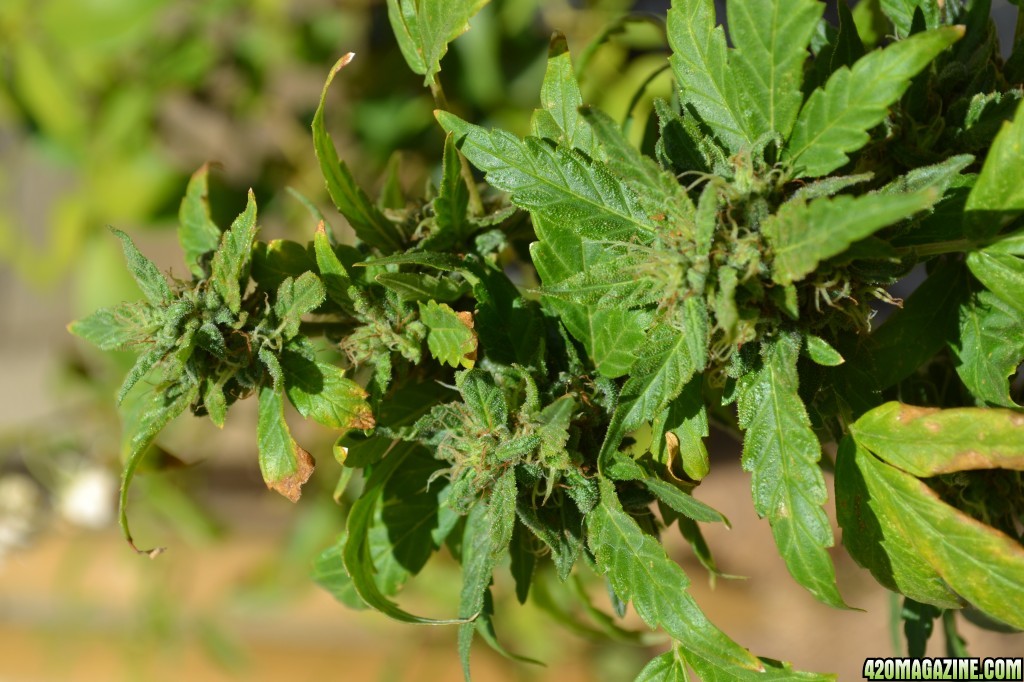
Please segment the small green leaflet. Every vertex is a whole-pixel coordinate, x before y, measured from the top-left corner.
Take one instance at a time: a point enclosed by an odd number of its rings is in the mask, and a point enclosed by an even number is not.
[[[474,324],[472,313],[455,311],[445,304],[428,301],[428,303],[419,302],[420,319],[429,329],[427,341],[432,356],[440,362],[455,367],[461,366],[470,369],[475,365],[477,350],[477,338],[473,328]]]
[[[333,250],[325,227],[325,223],[321,220],[318,225],[314,238],[314,249],[317,266],[328,298],[338,305],[345,306],[350,303],[347,291],[351,283],[350,275]]]
[[[348,221],[360,240],[386,253],[403,250],[404,237],[399,231],[370,200],[366,194],[356,183],[346,164],[340,160],[332,139],[325,127],[324,114],[327,92],[336,74],[352,60],[354,53],[349,53],[338,60],[332,68],[322,90],[320,101],[312,122],[314,148],[330,195],[336,207]]]
[[[440,61],[447,51],[448,44],[469,28],[469,20],[490,0],[388,0],[388,15],[393,31],[403,55],[411,70],[416,73],[425,76],[424,85],[434,85],[436,74],[440,71]]]
[[[940,198],[938,192],[926,190],[911,194],[848,196],[824,197],[805,203],[801,200],[790,201],[782,206],[777,213],[766,220],[762,228],[773,247],[774,256],[772,277],[775,282],[785,285],[800,280],[813,271],[820,261],[841,253],[852,243],[869,235],[884,227],[930,207]]]
[[[461,171],[462,164],[455,143],[453,133],[446,135],[443,154],[441,186],[433,203],[435,215],[435,227],[438,234],[432,241],[434,248],[446,246],[451,247],[464,241],[472,230],[467,214],[469,203],[469,192]],[[439,237],[442,241],[438,242]]]
[[[801,86],[808,44],[824,12],[824,4],[815,0],[745,0],[726,4],[729,32],[735,48],[729,58],[729,77],[742,86],[741,92],[748,128],[753,136],[751,142],[768,133],[778,134],[782,140],[789,136],[803,100]]]
[[[366,391],[356,383],[346,378],[342,369],[334,365],[313,360],[300,353],[287,349],[279,356],[284,374],[285,389],[289,399],[303,417],[310,418],[328,427],[343,430],[373,428],[374,418],[370,407],[366,401]]]
[[[685,659],[674,643],[670,650],[654,658],[646,665],[637,677],[635,682],[688,682],[689,678]]]
[[[828,174],[847,163],[849,153],[859,149],[868,142],[870,130],[882,122],[888,113],[888,108],[900,98],[914,76],[925,68],[938,54],[963,36],[963,27],[946,27],[912,36],[870,53],[856,62],[852,68],[841,68],[831,75],[825,86],[814,91],[801,109],[790,138],[784,150],[784,158],[792,163],[798,177],[817,177]]]
[[[1012,410],[993,408],[952,408],[946,409],[918,407],[893,401],[884,404],[864,414],[849,429],[858,444],[877,454],[882,460],[910,474],[922,478],[960,471],[1000,468],[1024,471],[1024,415]]]
[[[374,278],[377,283],[394,292],[404,301],[416,301],[420,302],[435,301],[441,303],[456,301],[470,291],[470,287],[466,281],[458,281],[448,276],[436,276],[423,273],[381,273]]]
[[[595,140],[590,128],[584,121],[580,111],[583,101],[571,60],[565,35],[556,32],[551,39],[545,75],[541,88],[540,97],[541,109],[535,110],[531,124],[532,135],[549,139],[559,145],[577,149],[592,157],[602,155],[601,149],[595,145]]]
[[[929,30],[941,25],[941,3],[937,0],[879,0],[880,8],[893,23],[898,38],[905,38],[911,31],[915,11],[920,10],[925,18],[925,25]]]
[[[693,497],[691,493],[685,492],[668,482],[657,478],[644,478],[643,483],[658,499],[678,513],[696,521],[705,522],[720,522],[729,527],[729,522],[723,515],[707,505]]]
[[[259,391],[259,417],[257,427],[260,469],[267,487],[277,491],[292,502],[297,502],[301,495],[301,488],[312,474],[314,466],[313,458],[293,440],[284,416],[284,403],[281,390],[268,386],[262,386]]]
[[[296,336],[299,331],[302,316],[313,311],[324,301],[326,294],[324,286],[315,274],[307,271],[294,280],[290,277],[285,279],[278,288],[274,308],[283,339],[288,340]]]
[[[162,552],[162,548],[150,550],[140,550],[135,544],[130,531],[127,517],[128,493],[136,471],[149,447],[162,429],[189,406],[198,395],[199,385],[190,383],[177,383],[158,391],[153,391],[143,398],[137,407],[140,411],[137,419],[125,419],[125,432],[131,434],[126,443],[119,498],[119,523],[126,540],[136,552],[153,557]]]
[[[1002,407],[1020,407],[1012,399],[1009,392],[1010,380],[1024,358],[1024,316],[989,291],[981,291],[969,301],[961,303],[959,307],[959,336],[950,343],[957,359],[957,372],[964,384],[979,401]]]
[[[873,511],[884,533],[890,529],[899,534],[901,540],[909,542],[909,549],[952,589],[985,612],[1016,628],[1024,628],[1024,617],[1017,605],[1024,601],[1024,548],[1014,539],[973,519],[942,501],[934,491],[921,481],[879,460],[864,448],[856,447],[855,460],[873,504]],[[916,600],[941,606],[946,604],[904,592]],[[897,556],[889,559],[895,564]]]
[[[142,303],[123,303],[112,308],[102,308],[82,319],[68,325],[69,332],[95,345],[101,350],[128,350],[133,346],[143,343],[148,338],[159,328],[159,322],[154,319],[153,309]]]
[[[846,362],[840,353],[823,339],[813,334],[808,334],[805,336],[806,342],[806,353],[809,358],[817,364],[824,366],[837,366]]]
[[[126,233],[115,228],[110,228],[113,234],[121,240],[127,267],[146,298],[152,305],[157,306],[167,305],[172,300],[173,295],[167,281],[152,262],[138,251],[131,239]]]
[[[246,209],[233,222],[229,230],[222,235],[219,247],[214,255],[211,267],[211,280],[214,288],[221,296],[231,311],[236,314],[240,311],[243,291],[240,285],[249,278],[252,246],[257,232],[257,208],[254,193],[249,190]]]
[[[780,552],[794,578],[820,600],[838,608],[846,608],[836,586],[834,567],[826,549],[833,545],[832,530],[823,508],[828,496],[825,481],[817,463],[821,455],[820,446],[798,393],[797,361],[802,339],[795,333],[782,333],[763,347],[762,367],[740,378],[738,408],[740,426],[744,429],[742,468],[752,473],[753,506],[760,517],[767,516]]]
[[[435,115],[444,129],[455,134],[456,142],[469,161],[486,173],[487,180],[492,186],[510,193],[513,203],[535,214],[551,219],[563,229],[604,239],[648,238],[654,232],[654,223],[645,212],[634,195],[600,163],[571,148],[553,147],[548,142],[532,137],[522,140],[503,130],[489,131],[466,122],[447,112],[439,111]]]
[[[193,275],[201,278],[206,274],[201,260],[208,254],[216,250],[221,236],[221,229],[212,221],[208,197],[208,180],[209,164],[205,164],[192,175],[179,209],[179,218],[178,237],[188,266]]]

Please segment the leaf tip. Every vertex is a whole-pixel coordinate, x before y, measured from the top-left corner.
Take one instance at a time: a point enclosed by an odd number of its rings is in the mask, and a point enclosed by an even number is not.
[[[302,487],[308,480],[312,474],[315,466],[315,462],[311,455],[304,449],[295,444],[295,453],[296,469],[293,473],[275,481],[267,481],[268,488],[273,489],[294,503],[300,499],[302,492]]]

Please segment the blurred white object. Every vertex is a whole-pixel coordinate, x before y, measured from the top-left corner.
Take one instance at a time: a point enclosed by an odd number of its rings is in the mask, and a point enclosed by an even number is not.
[[[110,471],[96,467],[87,467],[75,473],[60,493],[58,504],[59,513],[66,520],[75,525],[92,529],[100,529],[108,526],[113,522],[115,513],[115,496],[117,488],[117,481]]]
[[[0,477],[0,563],[11,550],[26,546],[40,523],[42,518],[43,496],[37,484],[30,478],[22,474],[8,474]]]

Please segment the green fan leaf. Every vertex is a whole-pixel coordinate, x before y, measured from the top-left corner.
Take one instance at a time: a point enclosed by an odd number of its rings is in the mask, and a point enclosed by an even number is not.
[[[748,128],[754,140],[767,133],[775,133],[783,139],[789,136],[803,100],[801,89],[804,62],[808,55],[807,47],[824,11],[824,5],[816,0],[747,0],[727,4],[729,30],[735,49],[729,60],[730,76],[741,85],[743,100],[747,105]]]
[[[396,226],[382,213],[357,184],[346,164],[339,157],[332,139],[325,126],[324,114],[327,92],[336,74],[351,61],[354,55],[350,53],[341,58],[332,68],[322,90],[320,101],[312,122],[314,148],[332,200],[339,211],[349,222],[357,237],[368,245],[379,248],[384,254],[402,250],[405,238]]]
[[[823,197],[807,203],[798,199],[784,204],[777,213],[766,220],[762,228],[772,245],[774,256],[772,277],[777,283],[785,285],[802,279],[816,267],[820,261],[841,253],[854,242],[868,236],[882,228],[930,207],[939,199],[939,193],[931,189],[911,194],[873,194],[856,197],[849,196]]]
[[[286,340],[293,338],[298,334],[302,316],[311,312],[322,304],[326,296],[326,289],[316,274],[307,271],[295,279],[287,278],[279,285],[274,305],[274,310],[279,326],[282,337]]]
[[[751,147],[757,136],[750,128],[744,112],[746,104],[742,101],[739,86],[729,73],[728,49],[723,28],[715,25],[715,3],[711,0],[674,0],[668,14],[668,35],[672,53],[670,60],[684,104],[692,107],[717,138],[729,151],[734,153],[745,147]]]
[[[203,263],[205,257],[216,250],[221,237],[221,231],[211,217],[208,195],[208,180],[209,164],[205,164],[192,175],[187,187],[185,196],[180,205],[179,216],[178,238],[183,251],[186,263],[193,274],[198,277],[202,277],[206,274]]]
[[[218,292],[233,313],[237,314],[240,310],[244,283],[249,277],[251,262],[251,253],[257,230],[256,222],[257,216],[257,208],[254,193],[249,190],[246,209],[233,222],[229,230],[223,233],[219,246],[213,257],[211,268],[211,279],[214,290]]]
[[[743,468],[752,473],[752,487],[755,511],[762,517],[767,517],[780,552],[794,578],[821,601],[842,608],[846,606],[836,587],[834,567],[826,549],[833,545],[833,534],[823,507],[828,495],[823,476],[818,466],[821,450],[798,392],[797,362],[802,340],[795,334],[786,332],[764,346],[761,368],[739,379],[739,422],[744,431]]]
[[[499,130],[488,131],[481,127],[470,124],[447,112],[439,111],[436,116],[444,129],[455,134],[456,142],[469,161],[486,173],[487,180],[492,186],[511,193],[513,203],[542,217],[549,218],[563,229],[604,239],[627,240],[631,237],[648,238],[654,230],[654,222],[635,197],[604,165],[571,148],[557,147],[537,138],[520,139],[509,133]]]
[[[403,55],[411,70],[425,77],[424,84],[433,84],[440,69],[440,61],[447,51],[448,44],[469,28],[469,20],[490,0],[388,0],[388,15],[393,31]]]
[[[856,62],[851,69],[842,68],[833,73],[823,88],[814,91],[801,109],[784,152],[784,158],[791,162],[798,176],[818,177],[829,173],[847,163],[849,153],[859,149],[869,141],[869,131],[885,119],[889,107],[899,99],[910,84],[911,79],[921,71],[941,52],[963,36],[963,27],[946,27],[919,34],[870,53]]]
[[[282,391],[269,386],[263,386],[259,392],[259,417],[257,427],[257,436],[259,447],[259,464],[266,485],[294,503],[301,497],[301,489],[313,472],[314,464],[313,458],[293,440],[284,416],[284,404]]]
[[[703,661],[708,670],[718,670],[721,677],[710,677],[705,679],[759,680],[764,679],[794,679],[786,676],[773,674],[772,669],[724,634],[709,621],[686,590],[690,582],[681,568],[667,557],[664,549],[657,540],[643,532],[634,519],[623,511],[612,483],[603,477],[600,482],[601,502],[588,517],[588,543],[597,563],[598,571],[607,576],[616,595],[625,601],[631,601],[639,616],[651,627],[661,627],[676,640],[692,665],[694,660]],[[810,675],[806,679],[832,679],[828,677]]]

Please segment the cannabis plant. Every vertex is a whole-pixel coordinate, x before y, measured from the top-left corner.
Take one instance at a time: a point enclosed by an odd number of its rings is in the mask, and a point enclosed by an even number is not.
[[[535,573],[550,570],[563,580],[586,570],[604,576],[618,616],[631,604],[643,622],[668,634],[672,646],[639,673],[642,680],[705,680],[828,679],[752,653],[711,624],[687,590],[689,579],[659,541],[674,523],[708,570],[716,571],[699,524],[728,522],[694,494],[711,472],[705,443],[711,424],[741,436],[755,512],[767,520],[791,577],[824,603],[846,609],[828,550],[836,541],[823,508],[829,494],[822,468],[833,470],[843,545],[884,586],[905,596],[905,612],[921,623],[966,608],[1013,627],[1024,628],[1024,551],[1022,547],[1024,431],[1020,384],[1011,382],[1024,355],[1024,185],[1022,181],[1024,46],[1002,60],[986,0],[884,0],[852,12],[840,2],[838,27],[826,23],[816,0],[748,0],[728,2],[729,43],[709,0],[675,0],[664,25],[676,88],[671,101],[659,100],[639,147],[620,123],[584,103],[565,40],[555,35],[529,136],[480,127],[450,112],[437,74],[447,45],[485,1],[388,0],[389,15],[403,55],[436,97],[438,123],[446,131],[439,185],[407,200],[391,180],[376,203],[356,184],[323,126],[327,86],[352,55],[334,65],[312,124],[314,145],[330,196],[355,233],[355,245],[339,244],[320,213],[311,242],[258,241],[255,198],[227,230],[210,220],[204,168],[194,176],[181,207],[180,238],[193,278],[169,281],[116,230],[146,300],[98,311],[70,329],[104,349],[134,349],[140,354],[118,397],[129,400],[121,521],[134,471],[161,428],[186,409],[222,425],[232,402],[257,396],[259,463],[268,486],[296,500],[314,460],[293,438],[283,416],[286,399],[305,417],[338,430],[339,494],[362,472],[343,537],[319,558],[316,574],[339,598],[412,623],[454,623],[467,677],[471,642],[477,634],[497,649],[491,583],[495,571],[511,571],[519,601],[527,600]],[[462,564],[463,588],[450,619],[433,620],[406,612],[392,598],[443,545]],[[905,302],[893,297],[892,286],[908,276],[923,279]],[[866,45],[859,30],[885,23],[883,46]]]

